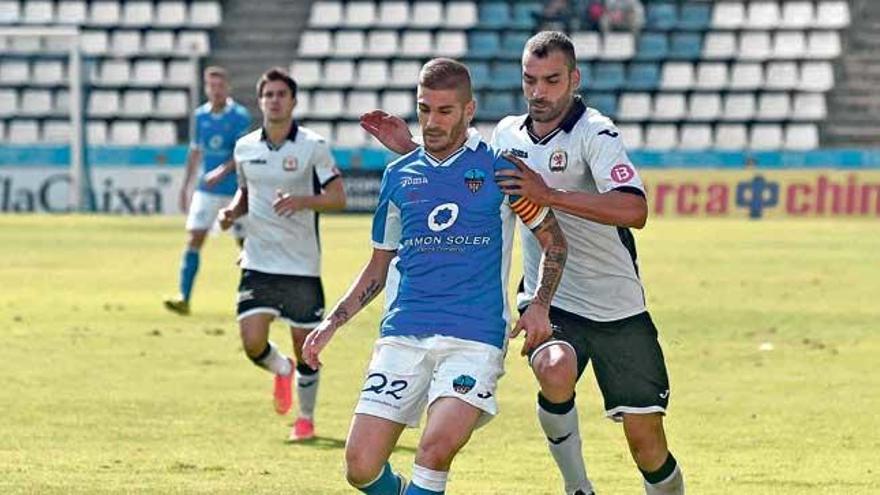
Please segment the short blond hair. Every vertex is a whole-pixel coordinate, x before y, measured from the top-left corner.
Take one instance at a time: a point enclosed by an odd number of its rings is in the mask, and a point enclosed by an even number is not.
[[[223,67],[217,66],[209,66],[204,69],[203,74],[203,78],[206,79],[210,77],[217,77],[223,79],[224,81],[228,81],[228,72]]]

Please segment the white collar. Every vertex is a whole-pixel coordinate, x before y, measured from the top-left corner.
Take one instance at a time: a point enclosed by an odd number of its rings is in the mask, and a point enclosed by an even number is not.
[[[434,157],[426,150],[424,152],[425,157],[430,165],[443,167],[451,165],[455,160],[459,156],[467,149],[474,151],[477,149],[482,140],[480,133],[474,128],[469,128],[466,141],[464,142],[463,146],[442,160],[439,160]]]

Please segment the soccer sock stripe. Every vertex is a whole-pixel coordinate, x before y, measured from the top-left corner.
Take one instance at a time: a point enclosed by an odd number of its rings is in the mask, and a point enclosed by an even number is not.
[[[444,495],[449,473],[446,471],[437,471],[415,464],[413,465],[412,478],[407,488],[406,495]]]
[[[592,490],[592,485],[588,477],[582,453],[582,442],[579,432],[578,416],[575,401],[575,395],[565,402],[559,403],[551,402],[539,393],[537,411],[539,421],[548,441],[548,447],[563,478],[566,493],[573,493],[579,489],[589,494]]]
[[[667,479],[674,471],[677,466],[677,462],[671,452],[668,452],[668,456],[662,465],[656,470],[652,472],[648,472],[639,468],[640,471],[647,482],[651,484],[657,484]]]
[[[393,471],[389,462],[386,462],[379,475],[374,480],[363,486],[355,486],[356,489],[368,495],[399,495],[399,480]]]
[[[184,253],[182,258],[180,276],[180,292],[182,297],[185,301],[189,301],[197,272],[198,272],[200,260],[200,255],[198,250],[187,249]]]
[[[646,495],[682,495],[685,493],[684,488],[684,479],[680,467],[675,459],[670,452],[665,462],[658,470],[649,473],[640,469],[645,479],[644,484]]]
[[[288,357],[279,352],[274,344],[271,341],[266,343],[266,347],[257,357],[251,358],[255,365],[280,375],[287,375],[291,373],[292,367]]]

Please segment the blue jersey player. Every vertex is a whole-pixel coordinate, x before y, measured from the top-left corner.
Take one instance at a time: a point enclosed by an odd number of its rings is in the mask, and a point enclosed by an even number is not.
[[[543,250],[541,283],[535,292],[535,300],[516,325],[510,336],[526,331],[525,353],[551,336],[548,309],[566,259],[567,245],[553,213],[522,198],[505,195],[493,180],[496,171],[514,166],[467,129],[475,110],[468,70],[464,65],[449,59],[434,59],[423,66],[418,80],[418,116],[425,144],[389,165],[384,174],[372,231],[373,255],[356,281],[327,318],[307,337],[302,356],[310,366],[319,367],[318,355],[339,328],[386,287],[386,306],[377,341],[346,444],[346,473],[349,484],[369,495],[444,494],[451,461],[475,429],[497,414],[496,384],[503,372],[508,322],[506,290],[515,212],[532,230]],[[415,427],[427,406],[427,421],[415,458],[412,479],[408,485],[392,469],[387,460],[405,426]]]
[[[230,203],[237,189],[233,151],[236,140],[247,131],[251,123],[251,118],[247,109],[230,98],[227,72],[220,67],[212,66],[204,70],[204,87],[208,101],[194,111],[194,132],[188,156],[184,179],[180,194],[180,208],[187,213],[186,229],[189,234],[180,269],[179,295],[165,300],[166,308],[179,314],[189,314],[189,303],[193,286],[199,266],[199,253],[207,233],[215,222],[219,210]],[[243,231],[240,224],[233,231],[241,244],[243,237]],[[195,193],[191,191],[195,179]],[[201,170],[196,173],[201,163]]]

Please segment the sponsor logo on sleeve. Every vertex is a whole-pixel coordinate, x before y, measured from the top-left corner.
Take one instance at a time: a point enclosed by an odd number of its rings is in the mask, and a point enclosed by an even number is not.
[[[628,164],[621,163],[616,165],[612,167],[610,175],[613,182],[620,184],[629,183],[635,176],[635,172],[633,168]]]

